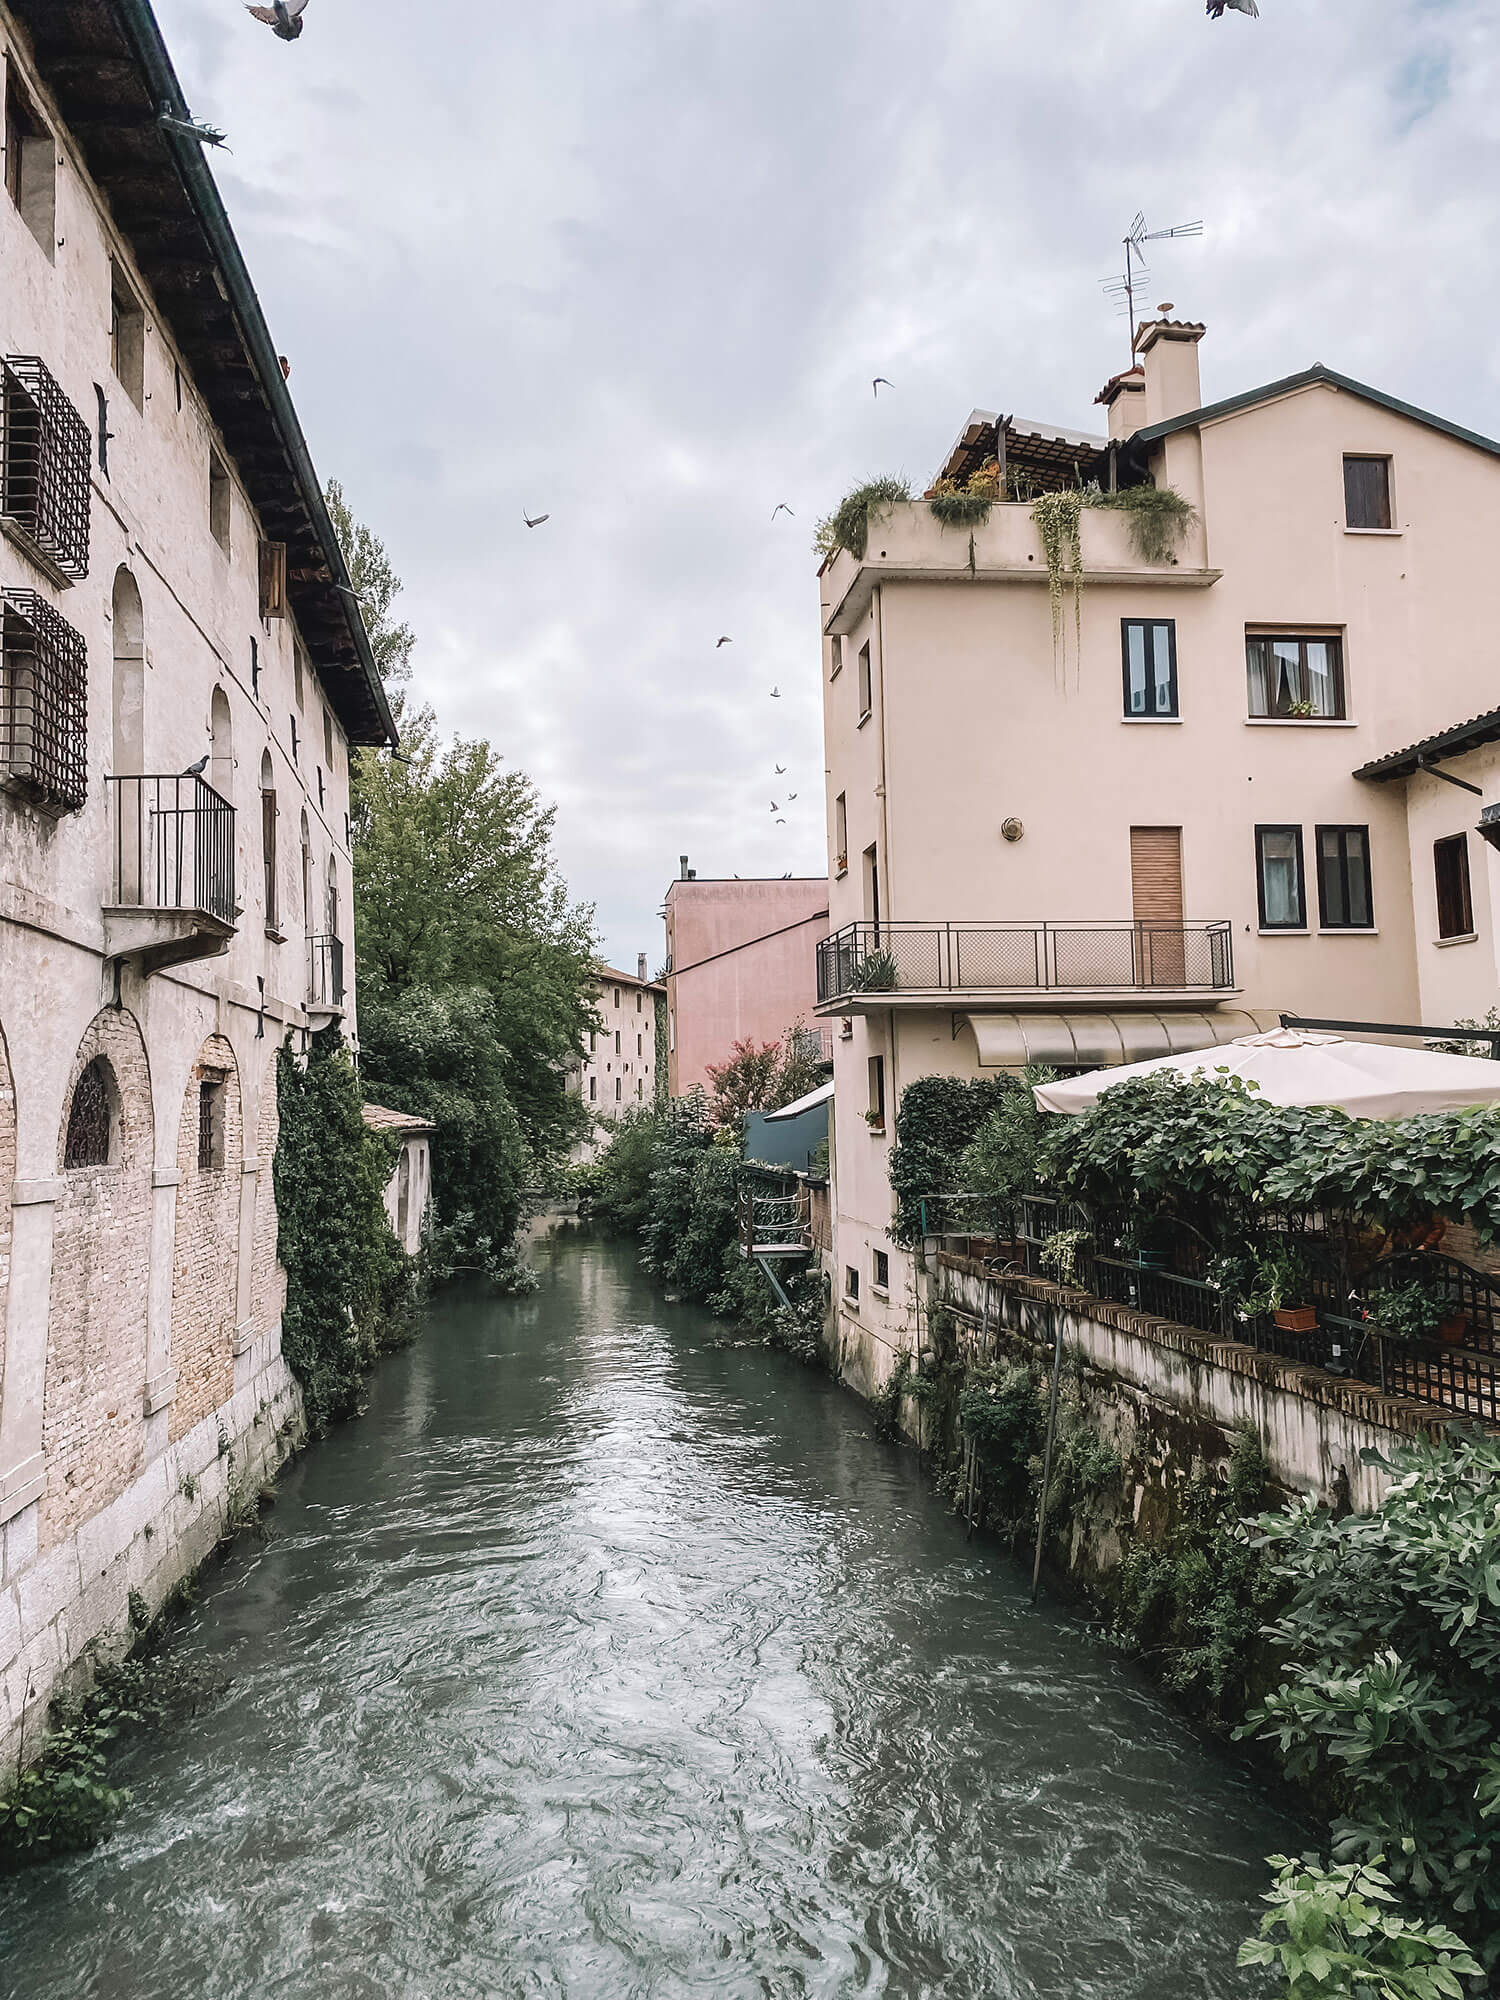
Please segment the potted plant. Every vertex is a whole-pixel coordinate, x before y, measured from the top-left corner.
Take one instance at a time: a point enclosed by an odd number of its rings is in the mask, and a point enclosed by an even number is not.
[[[1083,1245],[1089,1241],[1090,1231],[1075,1228],[1055,1232],[1042,1243],[1039,1252],[1039,1261],[1061,1286],[1076,1283],[1078,1254]]]
[[[847,873],[847,853],[839,853],[835,859],[835,874],[840,875]]]
[[[1443,1303],[1431,1295],[1420,1281],[1414,1279],[1402,1284],[1387,1284],[1373,1288],[1366,1298],[1364,1317],[1386,1336],[1399,1341],[1414,1341],[1434,1338],[1450,1318]],[[1461,1314],[1457,1316],[1460,1326],[1466,1325]]]
[[[1315,1331],[1318,1322],[1316,1305],[1308,1302],[1307,1280],[1295,1260],[1284,1251],[1257,1254],[1250,1267],[1246,1289],[1239,1302],[1240,1316],[1246,1318],[1270,1316],[1280,1330],[1299,1333]]]
[[[853,991],[893,991],[898,983],[898,970],[894,953],[887,949],[874,949],[855,961],[851,969],[849,983]]]

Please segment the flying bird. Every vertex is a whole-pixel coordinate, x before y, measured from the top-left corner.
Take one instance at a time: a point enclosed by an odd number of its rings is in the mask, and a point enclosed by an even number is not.
[[[773,814],[778,813],[780,809],[779,805],[774,800],[771,804],[770,809]]]
[[[776,764],[775,769],[775,773],[778,775],[784,775],[786,768]]]
[[[205,753],[202,757],[183,771],[181,775],[185,777],[192,777],[201,776],[206,769],[210,760],[209,754]]]
[[[550,519],[550,513],[544,513],[535,517],[529,516],[523,506],[523,521],[528,528],[533,528],[546,522]]]
[[[880,386],[895,386],[887,378],[877,377],[872,380],[872,389],[874,396],[878,401],[878,390]],[[1238,0],[1234,0],[1234,4],[1238,4]]]
[[[731,638],[726,635],[720,637],[716,642],[716,650],[720,649],[727,644],[733,643]]]
[[[781,511],[786,511],[790,517],[795,518],[795,512],[785,503],[779,503],[773,511],[772,520],[774,521]]]
[[[247,4],[247,11],[257,20],[271,27],[278,38],[291,42],[302,35],[304,23],[302,18],[309,0],[274,0],[270,7]]]
[[[1257,0],[1207,0],[1207,12],[1210,18],[1217,19],[1221,17],[1227,8],[1244,13],[1252,17],[1258,17],[1259,11]]]
[[[775,699],[781,698],[779,688],[773,687],[770,693],[770,698]]]
[[[798,794],[789,792],[788,797],[788,801],[791,802],[797,800]]]

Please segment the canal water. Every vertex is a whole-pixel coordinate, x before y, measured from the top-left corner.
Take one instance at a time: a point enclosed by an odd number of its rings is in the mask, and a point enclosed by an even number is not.
[[[249,1543],[212,1577],[177,1646],[219,1689],[195,1717],[131,1745],[122,1761],[135,1798],[106,1846],[0,1885],[0,1991],[32,2000],[469,2000],[886,1995],[968,2000],[1183,2000],[1244,1994],[1233,1952],[1255,1921],[1266,1855],[1298,1837],[1228,1757],[1198,1739],[1072,1613],[1030,1606],[1016,1567],[973,1544],[925,1488],[912,1456],[874,1441],[859,1403],[790,1360],[729,1344],[701,1311],[664,1303],[623,1248],[561,1235],[539,1246],[544,1287],[526,1301],[442,1300],[419,1343],[379,1371],[367,1415],[306,1455],[285,1477],[269,1544]]]

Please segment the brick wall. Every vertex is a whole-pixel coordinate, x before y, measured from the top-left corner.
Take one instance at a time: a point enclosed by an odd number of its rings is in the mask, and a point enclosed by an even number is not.
[[[152,1218],[153,1113],[149,1072],[140,1030],[129,1011],[106,1009],[92,1023],[75,1057],[58,1137],[57,1171],[67,1184],[55,1210],[43,1431],[48,1480],[39,1519],[39,1545],[48,1550],[121,1493],[139,1468],[144,1430],[143,1410]],[[118,1122],[107,1167],[63,1170],[64,1145],[74,1086],[81,1072],[98,1055],[108,1060],[116,1087]]]
[[[278,1228],[275,1204],[273,1164],[279,1133],[276,1069],[273,1059],[269,1064],[262,1086],[254,1149],[261,1165],[257,1182],[252,1274],[252,1313],[258,1338],[280,1325],[285,1303],[286,1277],[278,1259]]]
[[[171,1415],[170,1436],[176,1442],[233,1393],[233,1342],[236,1308],[241,1171],[244,1151],[239,1077],[232,1048],[221,1036],[206,1041],[189,1074],[179,1130],[170,1354],[178,1385]],[[219,1084],[212,1164],[200,1166],[200,1098],[204,1082]]]

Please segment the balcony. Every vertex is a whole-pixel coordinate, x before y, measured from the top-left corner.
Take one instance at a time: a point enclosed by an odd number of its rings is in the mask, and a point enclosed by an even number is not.
[[[1220,921],[1172,925],[1113,922],[1086,924],[855,923],[819,943],[817,965],[819,1009],[846,1013],[934,1003],[960,996],[965,1004],[991,1001],[1014,1007],[1050,1002],[1161,1005],[1234,993],[1231,924]]]
[[[180,775],[133,775],[108,778],[111,800],[111,900],[104,910],[106,956],[134,963],[146,975],[168,966],[222,954],[235,931],[239,914],[235,893],[235,812],[228,802],[200,777]]]
[[[345,1003],[344,965],[344,943],[338,936],[330,933],[311,936],[308,940],[309,975],[306,1011],[319,1025],[327,1025],[343,1015]]]

